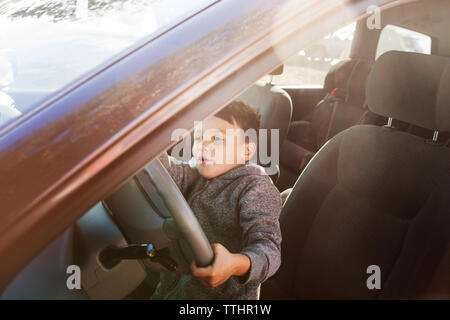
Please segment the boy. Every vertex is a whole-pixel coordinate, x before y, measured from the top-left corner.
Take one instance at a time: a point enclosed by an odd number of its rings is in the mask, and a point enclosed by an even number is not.
[[[248,105],[240,101],[234,101],[214,116],[204,121],[200,132],[195,132],[193,151],[196,167],[180,162],[164,153],[160,159],[186,198],[197,218],[212,246],[215,256],[212,266],[201,268],[192,263],[190,276],[163,272],[152,299],[259,299],[259,285],[276,272],[280,264],[280,252],[281,234],[278,220],[282,205],[279,192],[260,166],[246,164],[256,152],[256,143],[243,134],[249,129],[259,130],[259,115]]]

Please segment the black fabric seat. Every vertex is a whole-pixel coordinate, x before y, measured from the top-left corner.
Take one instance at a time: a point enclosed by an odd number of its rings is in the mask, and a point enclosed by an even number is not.
[[[387,126],[358,125],[339,133],[320,149],[301,174],[285,204],[280,219],[282,234],[282,264],[277,274],[262,285],[261,298],[330,299],[450,298],[450,149],[446,145],[406,133]],[[434,131],[449,132],[450,126],[450,58],[392,51],[385,54],[378,59],[368,79],[367,96],[370,110],[380,116],[389,117]],[[381,289],[369,290],[366,283],[369,276],[366,269],[372,265],[379,266],[381,271]]]
[[[354,125],[363,123],[378,124],[382,123],[385,119],[371,113],[367,108],[365,90],[366,80],[374,61],[359,59],[345,59],[331,68],[324,81],[324,88],[325,96],[304,120],[292,122],[288,136],[288,140],[281,152],[280,160],[283,173],[281,180],[280,187],[284,189],[292,187],[299,174],[318,150],[331,138],[340,132]]]
[[[349,127],[358,123],[363,116],[367,109],[365,102],[365,84],[372,65],[372,61],[355,59],[346,59],[332,67],[326,77],[324,83],[324,88],[325,96],[310,113],[305,120],[293,122],[292,127],[289,133],[289,140],[294,142],[306,149],[315,152],[328,140],[339,132]]]

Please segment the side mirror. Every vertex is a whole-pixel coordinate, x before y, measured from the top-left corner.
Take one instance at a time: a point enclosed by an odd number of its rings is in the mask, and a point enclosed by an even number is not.
[[[17,73],[17,60],[15,55],[13,51],[9,49],[4,50],[0,50],[0,87],[4,87],[8,86],[13,83],[16,77]]]
[[[4,124],[21,115],[21,112],[15,108],[15,103],[13,99],[8,95],[7,94],[0,91],[0,127]]]

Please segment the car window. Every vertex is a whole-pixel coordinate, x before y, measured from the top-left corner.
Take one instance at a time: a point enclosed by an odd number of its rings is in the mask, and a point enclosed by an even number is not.
[[[351,45],[353,39],[356,26],[356,21],[331,33],[310,45],[306,48],[285,61],[283,74],[278,76],[273,76],[272,80],[272,84],[276,85],[287,86],[312,87],[323,87],[324,80],[331,67],[344,59],[349,57]]]
[[[161,31],[164,27],[200,10],[213,2],[212,0],[88,0],[15,0],[0,2],[0,75],[0,127],[13,115],[19,115],[27,111],[43,99],[138,41]]]
[[[431,54],[431,37],[427,35],[407,29],[400,27],[392,25],[387,25],[381,32],[377,47],[376,58],[380,57],[384,52],[395,50],[409,52],[414,52],[427,54]]]

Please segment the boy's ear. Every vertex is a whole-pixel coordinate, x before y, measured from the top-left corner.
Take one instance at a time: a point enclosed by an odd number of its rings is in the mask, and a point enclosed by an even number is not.
[[[250,141],[245,144],[245,161],[249,161],[253,156],[256,152],[256,144],[253,142]]]

